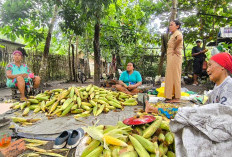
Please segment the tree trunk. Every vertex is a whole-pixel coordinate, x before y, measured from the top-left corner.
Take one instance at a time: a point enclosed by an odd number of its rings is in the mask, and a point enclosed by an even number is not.
[[[76,62],[75,66],[76,64],[75,68],[78,69],[79,64],[78,51],[78,36],[76,36]]]
[[[84,68],[85,74],[88,79],[91,78],[90,70],[89,59],[89,43],[88,45],[89,40],[88,36],[88,32],[86,30],[85,36],[86,34],[86,41],[85,39],[86,43],[86,63]]]
[[[52,17],[48,32],[45,44],[44,51],[42,58],[40,70],[39,74],[43,81],[47,81],[46,73],[47,69],[48,61],[49,47],[50,49],[51,38],[55,22],[57,17],[58,11],[58,7],[56,4],[54,7],[53,17]]]
[[[94,39],[93,43],[94,49],[94,84],[98,86],[100,85],[100,46],[99,42],[100,30],[100,25],[99,21],[101,20],[97,20],[95,26]]]
[[[71,44],[72,48],[72,69],[74,81],[77,81],[76,77],[75,66],[75,57],[74,48],[74,44]]]
[[[69,70],[69,81],[72,81],[72,69],[71,66],[72,68],[71,63],[71,55],[70,54],[71,44],[73,36],[73,34],[70,38],[68,50],[68,56]]]
[[[164,59],[165,61],[165,55],[167,52],[167,45],[169,32],[168,30],[166,34],[162,36],[162,38],[163,42],[162,40],[161,54],[160,61],[158,71],[158,75],[161,75],[162,74]],[[171,13],[170,20],[169,22],[176,19],[177,13],[177,0],[172,0],[172,9]]]

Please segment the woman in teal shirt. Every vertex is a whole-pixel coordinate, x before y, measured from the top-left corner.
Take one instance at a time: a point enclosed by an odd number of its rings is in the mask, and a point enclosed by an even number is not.
[[[33,79],[34,84],[34,88],[38,88],[40,84],[40,78],[39,76],[35,76],[34,78],[34,74],[30,72],[30,71],[27,65],[22,63],[23,59],[23,55],[21,51],[16,50],[16,51],[13,52],[13,60],[15,61],[7,65],[6,70],[7,81],[6,85],[11,88],[15,88],[17,87],[19,89],[21,96],[20,100],[22,101],[26,100],[25,93],[25,86],[28,85],[29,85],[29,79]]]
[[[119,84],[115,86],[118,91],[124,92],[124,93],[133,95],[139,93],[139,90],[136,88],[142,84],[142,79],[141,75],[138,71],[134,70],[134,63],[130,62],[127,65],[127,70],[123,72],[120,76],[119,80]]]

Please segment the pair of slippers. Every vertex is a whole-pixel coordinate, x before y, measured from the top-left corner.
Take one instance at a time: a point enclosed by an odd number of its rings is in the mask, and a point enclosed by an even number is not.
[[[68,149],[74,148],[79,144],[81,140],[84,136],[84,130],[81,128],[77,128],[79,129],[73,130],[63,131],[55,140],[53,148],[56,149],[60,149],[65,147],[66,145],[66,148],[70,148]]]

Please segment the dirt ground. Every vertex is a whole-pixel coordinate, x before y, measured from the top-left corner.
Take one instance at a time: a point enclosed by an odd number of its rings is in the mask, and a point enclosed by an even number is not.
[[[71,86],[86,86],[91,83],[93,83],[93,81],[94,80],[90,79],[83,84],[75,82],[57,81],[55,81],[47,82],[47,86],[43,89],[45,90],[49,89],[62,88],[67,88]],[[182,88],[186,88],[191,91],[196,92],[199,94],[203,94],[205,90],[209,90],[213,88],[212,84],[208,83],[206,84],[201,84],[197,86],[189,85],[182,85]],[[11,90],[8,88],[0,88],[0,102],[5,102],[3,101],[11,99]],[[155,85],[155,88],[159,88],[161,86],[159,85]]]
[[[46,121],[47,117],[42,113],[35,114],[31,113],[27,118],[39,118],[43,119],[34,125],[26,127],[20,127],[20,132],[36,134],[40,135],[48,135],[53,138],[57,137],[63,130],[75,129],[79,127],[87,126],[91,125],[99,119],[99,124],[108,125],[115,125],[117,121],[130,117],[134,115],[136,111],[142,109],[142,106],[126,106],[124,110],[119,112],[110,111],[110,113],[102,114],[96,118],[92,116],[87,117],[80,120],[81,121],[76,121],[73,117],[73,115],[71,115],[64,117],[47,120]],[[74,82],[69,82],[69,83],[62,81],[56,81],[48,82],[49,86],[46,87],[45,90],[48,89],[63,88],[67,88],[71,86],[86,86],[91,83],[93,83],[93,80],[88,80],[85,84],[81,84]],[[0,103],[1,106],[0,111],[5,112],[9,107],[4,101],[11,99],[11,90],[7,88],[0,88]],[[197,92],[199,94],[203,94],[205,90],[210,90],[209,86],[204,84],[204,85],[195,86],[191,85],[183,85],[182,88],[186,88],[191,91]],[[10,110],[4,114],[0,113],[0,118],[4,117],[9,118],[16,115],[20,115],[21,112],[19,111],[13,113],[12,110]],[[9,129],[10,124],[7,125],[0,128],[0,133],[11,132]],[[49,142],[44,148],[48,149],[52,149],[53,142]],[[68,156],[74,156],[75,149],[71,149]],[[157,85],[155,87],[159,89],[160,85]],[[2,106],[1,104],[6,104]],[[26,151],[29,152],[31,151]]]

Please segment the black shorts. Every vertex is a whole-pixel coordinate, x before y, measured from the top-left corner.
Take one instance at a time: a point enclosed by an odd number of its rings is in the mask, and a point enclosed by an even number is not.
[[[195,58],[193,64],[193,70],[194,74],[201,75],[202,71],[203,59],[201,58]]]

